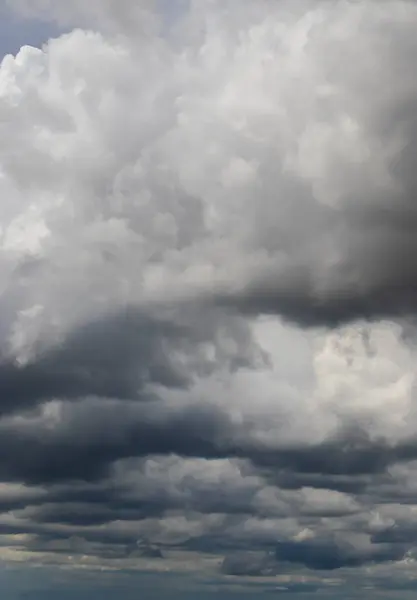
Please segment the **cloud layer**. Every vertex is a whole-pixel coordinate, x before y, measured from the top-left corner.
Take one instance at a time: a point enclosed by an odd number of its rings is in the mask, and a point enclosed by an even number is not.
[[[22,16],[52,20],[71,31],[40,49],[24,46],[16,56],[5,56],[0,69],[0,342],[0,552],[9,560],[83,564],[148,569],[204,569],[221,576],[275,577],[336,571],[378,574],[379,565],[408,577],[415,556],[417,443],[415,311],[417,273],[415,223],[417,86],[415,79],[417,4],[409,1],[231,1],[184,2],[168,13],[161,2],[22,2],[11,6]]]

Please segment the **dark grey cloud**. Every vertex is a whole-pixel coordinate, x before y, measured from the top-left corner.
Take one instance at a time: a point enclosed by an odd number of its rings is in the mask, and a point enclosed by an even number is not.
[[[277,560],[284,562],[295,563],[304,565],[311,569],[331,571],[346,567],[357,567],[371,563],[377,563],[400,560],[404,558],[406,551],[406,547],[397,544],[391,545],[380,545],[376,544],[372,547],[364,550],[346,542],[337,543],[332,540],[319,540],[287,541],[279,542],[276,547],[275,555]]]
[[[183,456],[196,456],[219,457],[226,455],[221,448],[220,438],[227,428],[221,414],[213,411],[196,408],[169,414],[160,414],[157,404],[149,410],[137,413],[117,403],[110,407],[104,404],[100,409],[95,402],[88,411],[81,411],[79,415],[70,415],[68,424],[59,430],[42,430],[36,427],[25,430],[3,429],[3,448],[0,452],[3,456],[1,478],[22,479],[33,482],[72,479],[93,479],[102,477],[107,472],[113,461],[132,456],[145,456],[151,454],[179,454]]]
[[[275,473],[281,473],[285,482],[285,473],[307,475],[306,481],[314,482],[314,476],[326,477],[329,483],[332,477],[359,478],[371,474],[383,474],[390,465],[417,459],[417,441],[412,438],[393,443],[383,439],[374,439],[362,428],[343,428],[331,438],[315,443],[300,441],[274,445],[257,441],[250,420],[237,426],[228,411],[213,405],[195,403],[190,405],[172,407],[158,400],[143,404],[122,403],[116,400],[91,399],[73,406],[63,403],[59,421],[51,427],[34,417],[23,422],[11,420],[0,422],[0,477],[4,480],[21,480],[33,483],[58,481],[99,479],[105,476],[115,461],[132,457],[145,457],[151,455],[175,455],[186,457],[214,459],[229,458],[246,459],[259,468]]]
[[[345,568],[353,568],[373,563],[380,563],[401,560],[406,552],[406,546],[398,544],[381,544],[377,543],[364,549],[348,542],[343,540],[326,539],[314,538],[314,539],[295,541],[291,540],[277,541],[275,545],[275,550],[264,553],[260,552],[244,552],[234,553],[226,556],[221,566],[222,572],[229,575],[242,576],[263,577],[277,575],[285,571],[285,563],[300,565],[316,571],[332,571]]]
[[[146,396],[145,389],[148,384],[156,384],[169,387],[187,386],[187,375],[178,371],[170,354],[170,344],[180,344],[185,332],[172,323],[155,320],[128,308],[120,314],[111,315],[83,325],[69,334],[62,343],[45,351],[23,367],[10,361],[0,366],[0,413],[4,414],[30,408],[49,399],[58,398],[68,399],[85,397],[91,395],[131,399]]]
[[[386,318],[415,318],[416,292],[413,285],[417,278],[414,274],[409,282],[405,281],[397,283],[393,281],[362,293],[360,284],[351,286],[347,292],[342,289],[335,290],[324,297],[317,297],[313,288],[309,287],[306,275],[306,285],[282,290],[280,285],[271,283],[272,276],[266,277],[265,283],[261,282],[252,285],[238,294],[230,294],[216,298],[219,305],[236,309],[248,315],[271,314],[279,315],[303,327],[336,327],[348,322],[364,319],[374,321]],[[392,275],[393,280],[399,273],[396,269]]]
[[[366,503],[368,490],[380,484],[388,469],[397,463],[405,463],[417,457],[417,444],[413,439],[395,444],[370,438],[364,431],[353,428],[343,429],[333,439],[314,444],[299,442],[275,447],[252,440],[250,423],[236,424],[225,409],[207,405],[170,406],[158,399],[144,404],[97,398],[61,405],[60,419],[51,426],[41,421],[36,413],[28,414],[23,421],[13,417],[2,420],[0,442],[0,476],[3,481],[21,481],[44,486],[44,491],[8,498],[4,504],[5,510],[12,510],[22,521],[0,524],[0,536],[28,533],[35,537],[27,547],[34,553],[74,553],[78,555],[100,556],[108,560],[139,557],[159,558],[158,548],[142,554],[135,545],[138,538],[137,524],[153,520],[162,524],[169,514],[227,514],[232,521],[190,538],[184,533],[183,547],[193,551],[216,553],[221,548],[246,548],[248,543],[260,548],[274,548],[274,572],[284,563],[293,563],[317,570],[329,570],[399,560],[413,544],[412,540],[373,536],[374,547],[367,551],[323,539],[295,543],[276,533],[265,537],[264,533],[244,535],[246,519],[255,514],[260,520],[269,518],[284,519],[290,516],[299,520],[299,527],[313,527],[318,518],[343,520],[353,512],[349,507],[334,507],[323,502],[322,507],[289,500],[281,508],[269,509],[257,501],[257,495],[268,483],[278,490],[299,490],[309,486],[327,491],[344,489],[358,497]],[[230,459],[241,461],[243,477],[251,475],[262,477],[256,484],[228,488],[187,478],[171,489],[174,479],[169,470],[156,481],[145,469],[139,479],[141,462],[131,464],[141,494],[132,495],[127,480],[114,480],[117,464],[135,457],[160,457],[173,455],[185,458]],[[267,563],[225,562],[224,573],[261,575],[271,571],[270,558]],[[110,532],[102,527],[115,521],[136,524],[119,532]],[[242,539],[226,533],[241,530]],[[67,541],[74,536],[86,541],[82,543]]]
[[[414,198],[417,180],[412,179],[404,197],[394,197],[386,201],[388,206],[363,207],[357,206],[340,210],[330,218],[327,233],[333,230],[350,237],[337,270],[328,274],[320,272],[319,265],[305,263],[286,267],[284,272],[276,272],[272,267],[238,291],[219,295],[214,299],[218,304],[248,315],[268,314],[279,315],[303,327],[336,327],[347,322],[362,320],[376,321],[387,318],[414,320],[416,312],[417,284],[417,266],[414,260],[416,249],[414,242],[417,222]],[[414,133],[413,141],[406,145],[403,156],[397,158],[399,163],[410,160],[414,157],[417,144],[417,135]],[[410,163],[408,177],[414,177],[415,167]],[[399,180],[399,185],[404,185],[406,179],[403,175]],[[317,231],[318,238],[324,234]],[[319,278],[327,279],[325,284]]]
[[[9,359],[0,364],[0,415],[32,408],[50,399],[74,399],[95,396],[132,400],[148,400],[152,398],[151,386],[160,386],[170,388],[187,388],[195,377],[210,373],[220,360],[232,370],[251,366],[256,354],[256,349],[249,335],[237,328],[236,334],[246,346],[237,346],[235,352],[227,356],[216,351],[216,329],[224,328],[224,315],[219,315],[211,311],[196,323],[190,315],[196,312],[193,306],[188,307],[188,323],[181,314],[170,318],[159,317],[129,306],[121,310],[81,324],[65,336],[62,342],[53,344],[23,365]],[[215,355],[211,362],[199,356],[199,345],[212,343]],[[232,339],[235,334],[232,327],[230,334]]]

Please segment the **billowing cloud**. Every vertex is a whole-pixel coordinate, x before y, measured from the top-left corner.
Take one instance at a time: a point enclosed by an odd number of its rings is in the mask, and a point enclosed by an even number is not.
[[[167,13],[164,2],[27,2],[8,3],[21,17],[51,21],[69,31],[40,49],[27,46],[1,62],[0,76],[0,559],[127,570],[201,571],[218,581],[237,576],[277,581],[286,591],[318,591],[336,571],[347,586],[350,572],[376,582],[382,568],[396,577],[407,576],[415,560],[417,439],[415,314],[417,273],[415,223],[417,86],[415,79],[417,4],[408,0],[324,1],[220,0],[179,2]]]
[[[359,4],[346,2],[285,5],[270,2],[230,4],[226,11],[217,2],[193,6],[184,21],[183,43],[154,35],[122,38],[78,31],[50,43],[45,52],[24,48],[16,61],[8,57],[3,64],[3,192],[10,200],[3,209],[5,248],[11,260],[34,253],[43,257],[30,279],[38,282],[25,290],[35,305],[71,299],[88,287],[91,301],[109,302],[124,293],[135,299],[175,294],[213,296],[219,301],[254,313],[273,312],[303,323],[335,323],[352,318],[413,313],[413,277],[414,118],[413,51],[416,5],[400,0],[377,5],[376,1]],[[88,12],[85,3],[59,3],[59,9],[77,16]],[[94,3],[92,13],[111,18],[110,3]],[[199,21],[203,26],[196,40],[188,28]],[[14,286],[23,285],[21,276],[14,276]],[[99,69],[100,61],[106,61],[106,70]],[[379,59],[360,60],[365,54]],[[135,7],[142,15],[142,2]]]

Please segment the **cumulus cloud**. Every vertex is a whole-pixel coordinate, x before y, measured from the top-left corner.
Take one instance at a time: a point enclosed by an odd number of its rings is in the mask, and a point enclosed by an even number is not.
[[[404,0],[353,2],[244,0],[179,2],[169,16],[161,2],[20,2],[9,3],[20,15],[57,22],[69,32],[40,48],[23,47],[17,55],[4,57],[0,70],[0,353],[0,550],[47,562],[68,560],[159,569],[161,563],[184,569],[194,552],[213,575],[276,577],[291,569],[328,570],[397,567],[414,558],[414,478],[417,453],[415,310],[416,248],[414,215],[417,89],[415,79],[417,4]]]
[[[126,277],[134,295],[174,293],[213,295],[221,302],[254,312],[274,312],[303,323],[332,323],[347,319],[413,312],[413,162],[414,151],[412,50],[416,6],[411,2],[397,1],[378,6],[374,1],[362,5],[346,2],[289,5],[245,2],[240,11],[233,2],[227,10],[215,2],[192,7],[187,21],[203,23],[202,38],[179,44],[153,35],[128,44],[100,34],[77,32],[55,41],[43,52],[27,48],[3,65],[3,109],[8,116],[4,127],[4,183],[10,198],[31,192],[32,204],[16,214],[17,198],[5,210],[6,246],[12,254],[37,252],[46,260],[37,272],[37,304],[46,301],[39,294],[61,295],[56,282],[65,279],[71,297],[84,286],[108,289],[109,279]],[[87,11],[83,3],[60,3],[76,16]],[[101,18],[111,11],[106,2],[91,5]],[[14,83],[25,70],[31,72],[21,85]],[[18,242],[30,222],[31,235]],[[364,56],[378,56],[379,60],[360,60]],[[65,251],[76,244],[78,253]],[[97,67],[105,59],[106,71]]]

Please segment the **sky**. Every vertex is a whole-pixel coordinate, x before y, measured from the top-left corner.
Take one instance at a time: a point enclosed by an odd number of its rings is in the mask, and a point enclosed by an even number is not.
[[[417,1],[403,0],[0,0],[0,587],[4,600],[164,600],[232,600],[244,598],[412,599],[417,591],[417,77]]]

